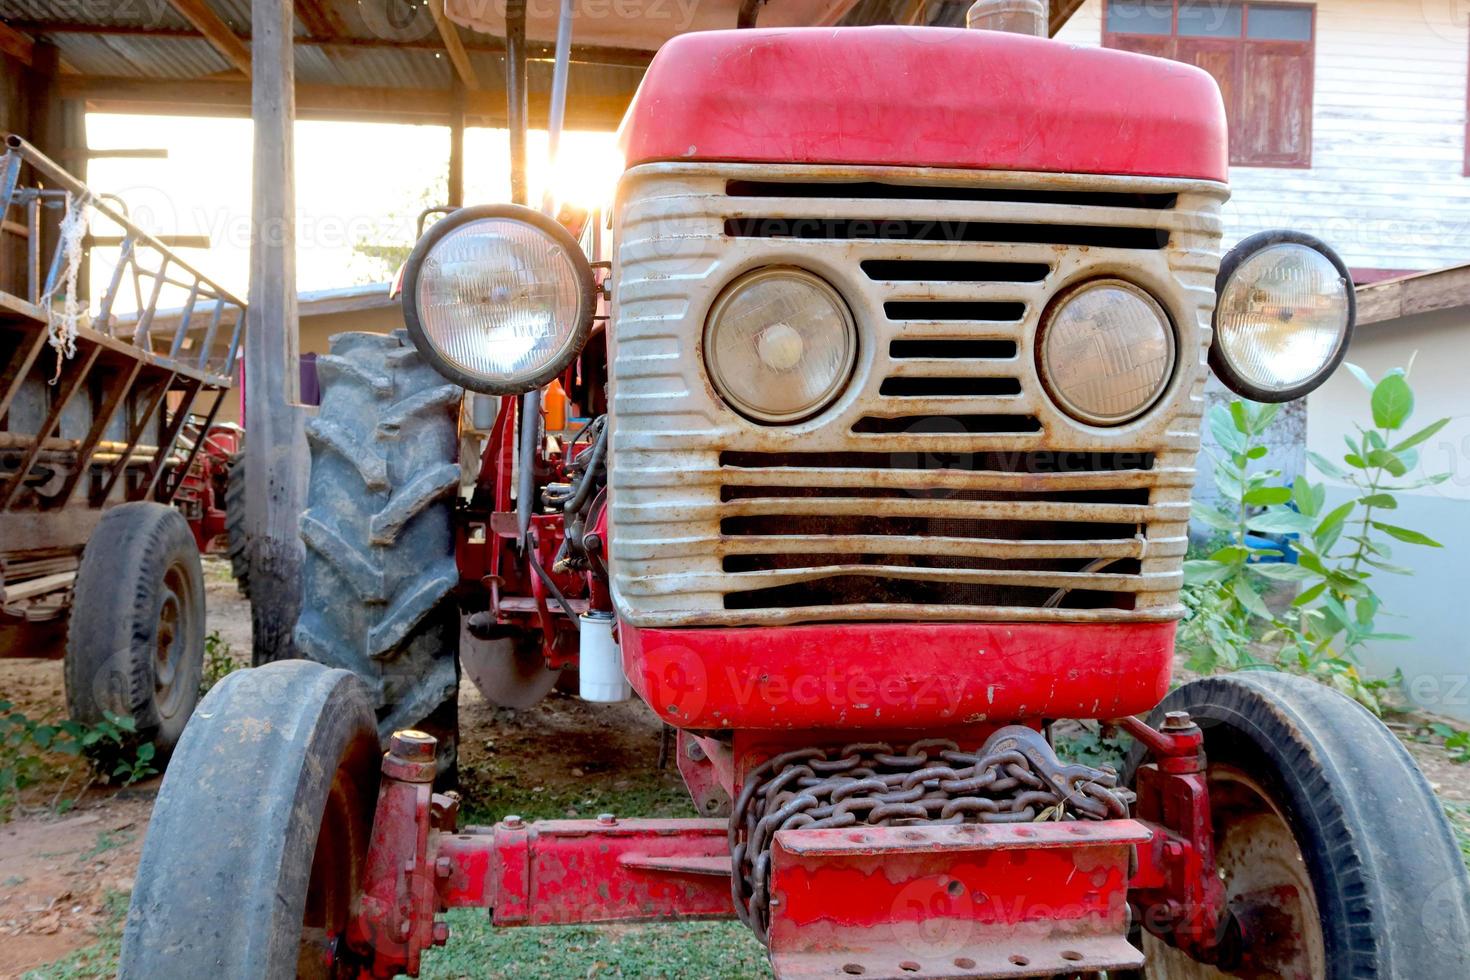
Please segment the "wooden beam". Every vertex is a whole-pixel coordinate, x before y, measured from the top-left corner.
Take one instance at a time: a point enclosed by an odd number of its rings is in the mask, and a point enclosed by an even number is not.
[[[1048,31],[1048,37],[1054,37],[1083,4],[1084,0],[1052,0],[1049,10]]]
[[[85,100],[88,110],[98,112],[242,117],[250,115],[251,101],[250,83],[240,80],[164,80],[92,76],[60,77],[56,85],[63,98]],[[294,88],[297,118],[352,120],[448,125],[451,120],[450,92],[436,89],[299,85]],[[568,100],[566,124],[571,129],[616,130],[634,93],[632,86],[625,91]],[[507,124],[505,92],[497,88],[465,93],[466,124],[501,128]],[[532,118],[544,118],[549,110],[549,93],[537,92],[530,96]]]
[[[327,39],[341,36],[347,33],[346,25],[331,6],[322,0],[295,0],[294,5],[295,14],[312,38]]]
[[[457,26],[446,17],[444,9],[444,0],[428,0],[429,8],[449,58],[458,76],[467,90],[476,91],[480,89],[479,81],[463,42],[459,35]]]
[[[170,5],[207,39],[216,51],[248,77],[251,75],[251,50],[213,10],[205,0],[169,0]]]
[[[33,64],[34,42],[30,37],[5,23],[0,22],[0,54],[8,55],[29,67]]]
[[[251,80],[253,131],[252,220],[249,294],[245,340],[245,398],[250,436],[246,444],[245,496],[253,630],[252,662],[259,664],[295,656],[293,630],[301,605],[301,568],[305,552],[298,534],[299,515],[304,508],[309,460],[305,439],[304,413],[299,403],[298,322],[295,265],[294,124],[295,116],[292,0],[254,0],[251,6],[254,61],[259,68]]]
[[[1358,287],[1356,291],[1358,325],[1366,325],[1434,311],[1470,307],[1470,264],[1426,272]]]

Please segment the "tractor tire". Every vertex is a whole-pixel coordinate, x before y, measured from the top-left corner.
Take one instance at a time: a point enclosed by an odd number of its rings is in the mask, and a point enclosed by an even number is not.
[[[1166,711],[1187,711],[1204,732],[1218,865],[1233,908],[1246,924],[1246,960],[1238,969],[1246,976],[1309,976],[1335,980],[1410,980],[1470,976],[1470,880],[1442,808],[1409,753],[1379,720],[1352,700],[1309,679],[1277,673],[1251,672],[1194,681],[1169,694],[1150,720],[1157,727]],[[1145,933],[1146,977],[1169,979],[1232,976],[1193,960]],[[1136,746],[1127,773],[1129,782],[1143,758]]]
[[[250,596],[249,575],[250,571],[249,552],[250,541],[246,526],[245,501],[245,458],[242,450],[229,458],[226,481],[225,508],[226,547],[232,574],[239,594],[247,600]]]
[[[382,762],[370,692],[354,674],[307,662],[286,660],[228,675],[208,693],[184,736],[160,789],[144,843],[124,931],[118,976],[126,980],[165,978],[260,980],[347,975],[329,965],[336,937],[342,935],[361,885]]]
[[[457,739],[458,611],[448,596],[459,580],[454,550],[453,498],[459,483],[457,416],[462,389],[446,382],[399,334],[346,333],[333,336],[331,354],[316,359],[322,394],[319,414],[306,426],[312,461],[306,509],[299,524],[305,547],[302,609],[293,635],[302,657],[358,674],[372,692],[383,745],[395,729],[419,728],[440,739],[440,783],[452,783]]]
[[[205,593],[198,547],[187,521],[176,508],[155,502],[131,502],[108,509],[83,551],[69,620],[64,675],[70,718],[90,726],[104,722],[107,713],[132,719],[134,732],[124,745],[97,751],[128,753],[138,745],[151,742],[155,748],[154,761],[161,767],[175,747],[199,699],[205,648]]]

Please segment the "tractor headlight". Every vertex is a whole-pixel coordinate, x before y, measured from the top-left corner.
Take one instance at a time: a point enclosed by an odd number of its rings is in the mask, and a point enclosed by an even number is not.
[[[1037,344],[1038,364],[1045,387],[1061,408],[1076,419],[1094,425],[1118,425],[1140,416],[1160,398],[1173,373],[1176,356],[1175,333],[1164,310],[1148,293],[1133,284],[1117,279],[1102,279],[1083,283],[1059,295],[1043,317]]]
[[[851,375],[857,352],[857,330],[850,310],[834,288],[816,275],[793,267],[769,267],[748,273],[729,285],[713,304],[704,331],[704,359],[713,385],[731,408],[753,420],[765,423],[790,423],[809,417],[833,402]]]
[[[596,304],[592,269],[577,243],[558,223],[536,211],[513,205],[460,208],[433,225],[416,244],[404,270],[403,293],[405,320],[415,345],[444,376],[472,390],[498,395],[523,393],[545,384],[560,374],[580,351],[589,331]]]
[[[1276,231],[1257,234],[1242,241],[1224,258],[1217,281],[1217,299],[1210,363],[1217,376],[1235,393],[1258,402],[1283,402],[1309,394],[1331,374],[1345,354],[1355,320],[1355,298],[1350,276],[1340,257],[1321,241],[1301,233]]]

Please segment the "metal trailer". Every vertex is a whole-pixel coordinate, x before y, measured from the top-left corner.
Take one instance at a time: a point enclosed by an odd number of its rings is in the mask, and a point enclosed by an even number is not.
[[[93,191],[18,136],[11,135],[0,158],[0,199],[4,205],[0,252],[0,656],[53,656],[65,649],[68,708],[74,719],[94,724],[108,712],[134,719],[139,737],[154,741],[162,758],[168,754],[197,702],[204,641],[204,594],[196,530],[174,504],[187,498],[204,529],[215,493],[200,483],[197,462],[211,455],[222,434],[210,431],[232,384],[245,323],[244,303],[131,221],[121,200]],[[72,297],[85,288],[87,262],[102,249],[117,249],[115,267],[95,309],[82,300],[73,307],[75,335],[68,348],[64,298],[71,259]],[[176,326],[164,332],[151,326],[161,303],[177,299],[183,310]],[[85,208],[94,223],[115,225],[120,233],[108,236],[64,223]]]

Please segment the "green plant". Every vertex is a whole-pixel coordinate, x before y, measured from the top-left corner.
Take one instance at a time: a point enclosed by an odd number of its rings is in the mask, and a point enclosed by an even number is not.
[[[1255,546],[1250,538],[1300,529],[1301,517],[1288,507],[1292,492],[1279,484],[1280,470],[1253,467],[1268,454],[1262,438],[1279,411],[1278,405],[1259,405],[1236,400],[1228,406],[1216,405],[1209,411],[1206,421],[1225,455],[1216,459],[1212,474],[1223,506],[1195,501],[1192,514],[1224,540],[1208,557],[1185,560],[1183,601],[1188,613],[1180,637],[1181,646],[1190,654],[1189,668],[1203,673],[1258,665],[1252,645],[1261,625],[1275,620],[1260,591],[1273,581],[1298,577],[1299,569],[1287,563],[1259,561],[1283,555],[1279,549]]]
[[[48,804],[51,810],[69,809],[71,801],[63,796],[80,769],[87,777],[78,793],[99,776],[97,767],[101,759],[112,758],[116,766],[106,774],[113,782],[129,785],[158,771],[151,766],[155,751],[151,744],[133,745],[136,726],[132,718],[104,711],[104,721],[90,726],[71,720],[55,722],[31,718],[8,701],[0,700],[0,777],[0,818],[5,818],[20,805],[22,792],[52,778],[63,780]]]
[[[1357,667],[1365,643],[1407,638],[1378,628],[1383,603],[1370,582],[1376,573],[1411,574],[1409,569],[1393,564],[1390,541],[1438,548],[1438,543],[1423,533],[1381,520],[1384,513],[1398,509],[1396,493],[1442,482],[1448,474],[1405,480],[1418,461],[1416,448],[1449,422],[1444,418],[1405,437],[1400,434],[1413,414],[1414,398],[1405,370],[1393,370],[1376,382],[1357,366],[1347,365],[1369,392],[1372,427],[1357,426],[1357,437],[1349,436],[1341,466],[1315,453],[1308,454],[1316,468],[1353,489],[1352,498],[1327,511],[1327,487],[1300,476],[1290,487],[1280,485],[1278,470],[1250,471],[1251,464],[1266,455],[1260,438],[1275,417],[1277,408],[1237,401],[1209,412],[1209,425],[1226,456],[1216,462],[1214,477],[1226,507],[1195,504],[1194,515],[1209,527],[1229,534],[1229,542],[1206,558],[1186,561],[1184,603],[1189,613],[1180,642],[1191,655],[1190,667],[1203,671],[1259,666],[1287,669],[1316,678],[1379,712],[1381,695],[1392,681],[1364,679]],[[1259,589],[1273,582],[1290,582],[1301,590],[1284,614],[1269,609]],[[1280,549],[1258,547],[1251,535],[1289,534],[1297,563],[1261,561],[1282,555]]]
[[[240,666],[233,657],[231,646],[223,637],[217,629],[208,633],[205,639],[205,648],[200,690],[202,694],[208,691],[224,677],[236,670]]]

